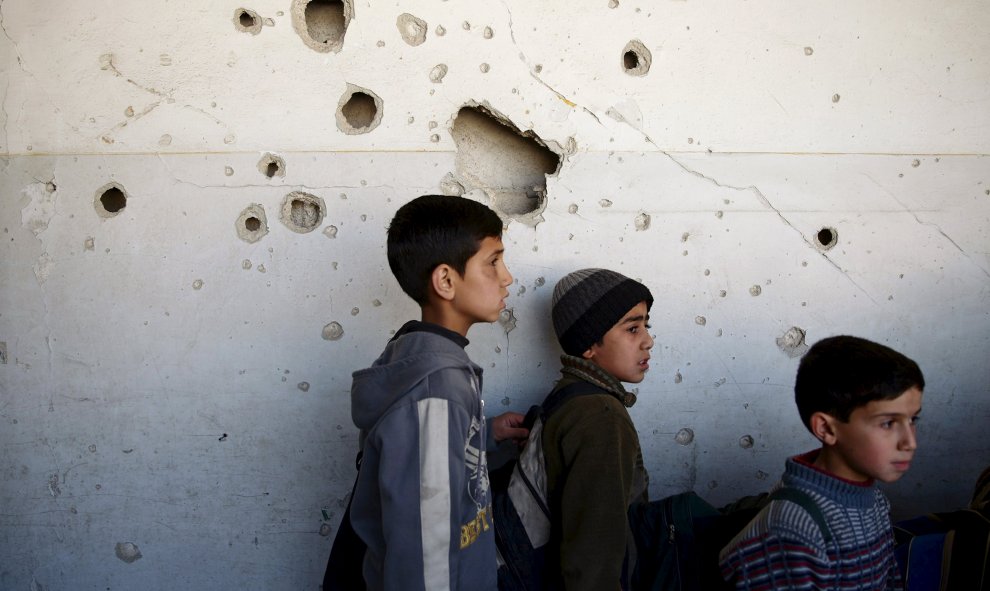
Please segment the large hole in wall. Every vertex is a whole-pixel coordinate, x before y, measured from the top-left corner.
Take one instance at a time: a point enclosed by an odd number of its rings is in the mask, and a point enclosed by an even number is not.
[[[291,11],[293,27],[307,45],[317,51],[324,52],[339,52],[342,47],[346,30],[353,15],[353,6],[350,0],[293,0]]]
[[[834,228],[828,227],[823,227],[816,233],[815,240],[817,247],[826,251],[831,249],[837,244],[838,234]]]
[[[235,228],[239,238],[249,243],[256,242],[266,235],[269,231],[265,212],[263,206],[259,204],[252,204],[242,211],[235,223]]]
[[[367,133],[376,128],[381,121],[383,113],[383,104],[380,98],[373,91],[353,85],[348,84],[346,89],[339,102],[336,117],[337,128],[346,134],[353,135]]]
[[[111,182],[98,189],[95,195],[94,206],[98,214],[104,218],[109,218],[117,216],[126,206],[128,197],[124,188],[117,183]]]
[[[283,224],[293,231],[299,233],[307,233],[313,231],[321,224],[325,214],[326,207],[322,198],[301,191],[297,191],[288,194],[283,200],[280,218]]]
[[[455,163],[458,177],[466,189],[481,189],[490,196],[492,208],[504,216],[527,223],[537,223],[546,204],[546,176],[557,172],[561,163],[561,156],[549,149],[532,131],[522,132],[505,118],[484,107],[472,106],[461,108],[454,120],[451,132],[457,148]]]

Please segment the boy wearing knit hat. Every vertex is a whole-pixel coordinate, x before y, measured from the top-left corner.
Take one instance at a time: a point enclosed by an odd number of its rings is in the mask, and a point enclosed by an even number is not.
[[[787,500],[773,500],[721,551],[720,568],[723,578],[739,590],[808,589],[882,590],[903,588],[894,553],[894,538],[889,515],[891,506],[875,482],[893,483],[906,473],[917,445],[916,432],[925,381],[917,363],[889,347],[857,337],[837,336],[820,340],[802,357],[796,377],[795,394],[798,410],[806,427],[822,443],[820,448],[786,460],[784,475],[775,489],[798,491],[808,499],[806,507]]]
[[[621,383],[641,383],[649,367],[650,350],[655,342],[649,333],[649,311],[654,299],[646,286],[611,270],[583,269],[567,275],[557,283],[552,298],[552,320],[557,338],[563,350],[561,375],[550,396],[578,380],[596,387],[598,392],[569,398],[555,411],[542,428],[551,519],[551,535],[548,549],[549,571],[557,577],[556,585],[570,591],[627,588],[624,571],[631,574],[632,565],[623,566],[633,545],[626,512],[633,501],[647,501],[647,477],[636,430],[626,408],[635,403],[636,395],[627,391]]]

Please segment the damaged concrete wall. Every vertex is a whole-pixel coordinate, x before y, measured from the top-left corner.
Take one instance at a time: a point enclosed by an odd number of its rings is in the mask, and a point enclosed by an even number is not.
[[[541,397],[556,375],[558,352],[546,314],[554,282],[577,267],[607,266],[643,280],[654,290],[655,356],[633,411],[657,497],[693,488],[717,504],[771,486],[787,456],[813,447],[790,401],[797,358],[809,342],[848,332],[886,342],[920,361],[928,379],[920,448],[911,473],[886,489],[900,515],[961,506],[990,454],[982,426],[990,417],[990,158],[990,14],[975,0],[937,7],[916,1],[818,5],[771,0],[726,6],[703,2],[400,2],[389,6],[333,1],[116,3],[7,0],[0,3],[0,119],[0,589],[316,589],[352,482],[356,435],[349,416],[350,371],[369,364],[394,329],[416,313],[385,265],[384,228],[397,206],[425,191],[467,195],[494,205],[506,220],[507,261],[517,281],[501,322],[472,329],[469,352],[484,368],[489,413],[524,408]]]

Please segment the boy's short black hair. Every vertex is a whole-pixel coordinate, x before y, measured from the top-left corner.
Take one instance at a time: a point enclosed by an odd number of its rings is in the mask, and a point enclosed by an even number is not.
[[[497,214],[485,205],[462,197],[435,195],[425,195],[416,198],[399,208],[388,227],[387,236],[387,256],[390,268],[404,292],[421,305],[427,304],[430,277],[434,269],[441,264],[447,264],[463,276],[467,262],[479,249],[481,241],[489,237],[501,237],[503,225]]]
[[[854,336],[834,336],[817,341],[801,359],[795,383],[795,398],[802,421],[810,429],[810,417],[816,412],[824,412],[846,423],[854,410],[872,401],[895,399],[909,389],[916,388],[923,391],[925,386],[924,377],[916,362],[887,346]]]

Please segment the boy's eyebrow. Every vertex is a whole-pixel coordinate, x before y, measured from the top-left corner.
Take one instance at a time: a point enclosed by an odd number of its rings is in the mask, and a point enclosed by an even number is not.
[[[920,414],[922,409],[920,406],[916,411],[908,413],[890,412],[879,412],[872,415],[873,418],[888,417],[911,416],[916,416]]]
[[[621,321],[622,324],[634,323],[642,321],[649,321],[649,315],[637,315],[635,316],[631,316],[626,318]]]

